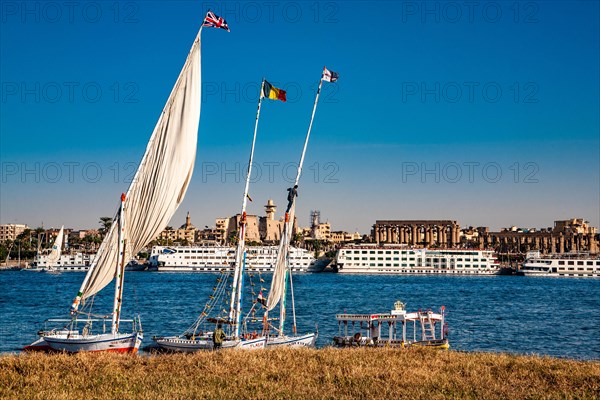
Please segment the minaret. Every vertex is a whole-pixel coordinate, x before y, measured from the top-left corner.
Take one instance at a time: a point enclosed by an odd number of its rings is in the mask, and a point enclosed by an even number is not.
[[[276,206],[273,201],[272,199],[269,199],[267,203],[267,205],[265,205],[265,209],[266,215],[268,220],[274,220],[275,218]]]
[[[185,229],[189,229],[191,225],[191,220],[189,211],[188,210],[186,218]]]

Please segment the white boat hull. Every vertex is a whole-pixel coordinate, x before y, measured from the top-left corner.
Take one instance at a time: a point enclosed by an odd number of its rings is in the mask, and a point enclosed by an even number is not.
[[[317,334],[315,333],[310,333],[310,334],[294,336],[276,336],[268,337],[266,345],[269,347],[290,347],[294,348],[305,347],[314,347],[316,342]]]
[[[120,333],[114,334],[110,333],[84,336],[78,335],[67,336],[63,334],[47,335],[42,338],[51,350],[73,353],[82,352],[107,352],[130,353],[135,353],[139,350],[143,337],[139,331],[132,333]]]
[[[52,350],[50,346],[48,344],[44,339],[44,337],[40,337],[35,341],[31,344],[23,348],[23,351],[34,352],[32,351],[43,352],[47,352]]]
[[[213,350],[214,346],[212,339],[207,338],[189,339],[174,337],[155,338],[154,340],[159,347],[165,350],[176,352],[191,352]],[[231,348],[247,350],[252,350],[264,348],[266,345],[267,337],[259,337],[254,339],[247,339],[225,340],[221,348],[226,349]]]

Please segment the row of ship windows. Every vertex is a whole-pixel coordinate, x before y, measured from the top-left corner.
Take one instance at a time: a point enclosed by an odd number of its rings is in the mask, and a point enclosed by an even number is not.
[[[452,270],[421,270],[417,271],[411,270],[400,270],[400,271],[396,269],[381,269],[377,271],[379,272],[386,273],[384,272],[396,273],[400,272],[404,273],[408,273],[412,274],[416,272],[420,274],[424,273],[425,274],[446,274],[450,273],[469,274],[476,274],[479,272],[477,271],[457,271],[459,272]]]
[[[567,265],[594,265],[594,261],[583,261],[577,261],[577,264],[575,264],[575,261],[567,261]],[[533,263],[543,264],[547,265],[551,265],[553,261],[549,260],[534,260]],[[560,260],[559,262],[558,260],[558,265],[565,265],[565,261],[564,260]],[[600,266],[600,260],[599,260],[595,262],[595,264]]]
[[[60,261],[55,265],[59,266],[78,265],[78,266],[83,264],[82,263],[73,261],[71,262],[64,262]],[[46,266],[50,263],[46,262],[42,262],[41,264],[40,262],[40,266]],[[87,261],[82,265],[89,266],[89,261]]]
[[[413,255],[416,254],[415,251],[409,250],[388,250],[384,251],[376,250],[345,250],[344,252],[347,254],[396,254],[394,255],[401,254],[409,254]],[[450,253],[445,253],[450,256],[461,255],[466,256],[470,256],[477,255],[473,252],[454,252]]]
[[[166,255],[165,257],[168,259],[204,259],[207,257],[197,256],[182,256],[184,257],[178,256]],[[269,255],[270,256],[262,257],[251,257],[252,260],[262,259],[263,260],[271,261],[275,258],[273,256]],[[215,256],[210,258],[217,259],[226,260],[231,258],[232,257],[222,256]],[[305,260],[309,260],[312,258],[309,256],[304,256],[300,257],[293,257],[294,260],[304,259]]]
[[[541,267],[533,266],[529,266],[524,268],[522,268],[526,271],[547,271],[550,270],[546,267],[539,266]],[[596,269],[592,267],[585,268],[583,267],[577,267],[575,270],[575,267],[569,267],[565,270],[572,271],[576,271],[574,270],[581,271],[592,271],[592,272]]]
[[[170,264],[170,266],[175,266],[175,265],[179,266],[196,265],[206,265],[225,266],[229,266],[229,264],[227,264],[220,262],[209,262],[211,261],[205,262],[201,262],[193,261],[191,262],[178,264]],[[311,263],[303,263],[305,264],[295,262],[295,264],[305,265],[309,265]],[[256,264],[251,262],[250,266],[252,269],[252,266]],[[257,264],[259,265],[264,265],[262,264]]]
[[[345,253],[350,254],[382,254],[384,253],[380,251],[370,250],[371,251],[364,250],[346,250]],[[400,250],[393,251],[389,250],[384,252],[386,254],[409,254],[413,255],[416,253],[413,251],[398,251]]]
[[[421,268],[424,266],[419,265],[402,263],[401,265],[397,263],[369,263],[370,268],[371,267],[384,267],[382,266],[391,267],[408,267],[412,268],[421,267]],[[466,265],[458,264],[457,263],[456,268],[489,268],[489,266],[484,264],[478,265],[477,264],[471,265]],[[430,265],[426,265],[423,267],[433,267]],[[359,267],[363,264],[358,264]],[[350,266],[353,263],[349,263]]]
[[[196,250],[193,249],[189,250],[180,250],[176,251],[176,253],[181,254],[181,253],[206,254],[215,254],[215,250]],[[247,252],[250,254],[260,254],[271,255],[274,253],[271,251],[265,251],[261,252],[253,251],[252,250]],[[230,255],[235,253],[235,251],[231,250],[226,253]]]
[[[574,263],[574,261],[567,261],[567,265],[575,265]],[[576,265],[584,265],[584,262],[582,261],[577,261],[577,263]],[[587,265],[593,265],[593,261],[586,261]],[[559,265],[565,265],[565,261],[559,261]],[[596,261],[596,265],[600,265],[600,261]]]
[[[400,261],[400,257],[377,257],[377,261]],[[360,260],[365,261],[374,260],[374,258],[362,257],[353,257],[355,258],[348,257],[348,260]],[[465,259],[464,261],[473,262],[484,262],[488,261],[484,258],[482,259],[475,258],[471,259]],[[433,263],[445,263],[449,260],[443,259],[433,258]],[[408,261],[415,261],[415,257],[411,257],[406,259]],[[459,258],[456,261],[462,262],[464,260],[461,258]]]

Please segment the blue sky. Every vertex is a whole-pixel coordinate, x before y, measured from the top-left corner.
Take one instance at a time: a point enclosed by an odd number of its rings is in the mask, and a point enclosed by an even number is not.
[[[50,226],[95,227],[100,216],[113,215],[119,196],[133,172],[208,7],[227,19],[232,33],[208,28],[202,32],[202,69],[203,93],[196,170],[185,200],[171,223],[180,226],[188,209],[196,226],[214,225],[214,218],[231,215],[240,210],[244,171],[251,142],[258,86],[262,77],[288,91],[288,103],[264,102],[261,116],[255,158],[256,166],[249,212],[263,215],[267,198],[274,198],[281,216],[287,188],[299,157],[323,64],[340,74],[339,83],[325,85],[318,108],[299,192],[298,213],[302,225],[308,224],[309,211],[315,209],[336,228],[367,233],[376,219],[456,219],[461,225],[546,227],[558,219],[582,217],[600,226],[599,2],[432,2],[231,2],[170,1],[94,2],[2,2],[0,48],[2,93],[0,115],[0,222]]]

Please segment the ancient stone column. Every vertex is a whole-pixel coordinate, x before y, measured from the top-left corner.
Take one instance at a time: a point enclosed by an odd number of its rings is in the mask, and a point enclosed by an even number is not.
[[[558,252],[560,253],[564,253],[565,251],[565,239],[562,233],[561,233],[558,240]]]
[[[595,235],[591,234],[589,234],[589,250],[591,253],[595,253],[598,252],[598,243],[596,240]]]

